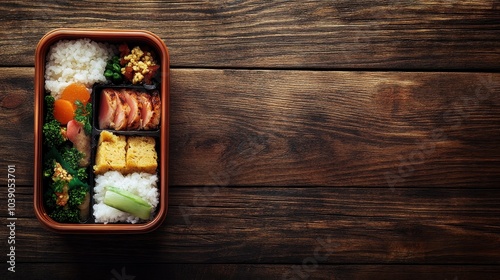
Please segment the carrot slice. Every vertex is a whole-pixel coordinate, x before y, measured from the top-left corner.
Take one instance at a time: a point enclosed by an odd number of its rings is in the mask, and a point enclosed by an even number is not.
[[[74,118],[75,114],[75,105],[70,102],[70,101],[63,99],[56,99],[54,103],[54,118],[62,124],[65,125],[71,120]]]
[[[77,99],[78,100],[81,101],[85,106],[90,99],[90,95],[89,91],[84,84],[78,83],[73,83],[69,85],[62,91],[60,98],[66,100],[70,101],[73,105]]]

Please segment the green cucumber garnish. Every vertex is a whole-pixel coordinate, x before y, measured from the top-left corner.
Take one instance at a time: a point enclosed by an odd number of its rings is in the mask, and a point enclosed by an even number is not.
[[[103,200],[104,204],[135,216],[140,218],[144,220],[148,220],[150,218],[152,206],[146,201],[140,197],[128,191],[123,190],[115,187],[108,187]]]

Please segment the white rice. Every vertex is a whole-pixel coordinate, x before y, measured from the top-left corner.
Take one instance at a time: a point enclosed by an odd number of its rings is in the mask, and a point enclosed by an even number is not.
[[[94,203],[93,207],[95,220],[96,223],[110,223],[119,222],[136,223],[140,221],[139,218],[109,206],[103,203],[104,196],[108,186],[111,186],[131,192],[139,196],[147,201],[151,205],[153,209],[152,213],[154,213],[159,202],[159,195],[157,187],[158,176],[154,174],[142,173],[133,173],[125,176],[116,171],[109,171],[102,175],[98,175],[95,180],[94,195]]]
[[[45,88],[54,98],[58,99],[65,87],[72,83],[83,83],[90,90],[94,83],[107,81],[104,74],[106,63],[114,54],[116,48],[106,43],[99,43],[85,38],[76,40],[60,40],[51,47],[47,55],[47,60],[45,70]]]

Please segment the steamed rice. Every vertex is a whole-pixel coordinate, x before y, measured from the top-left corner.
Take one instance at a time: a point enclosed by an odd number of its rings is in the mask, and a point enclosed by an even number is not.
[[[107,81],[104,74],[107,61],[115,54],[115,48],[108,44],[95,42],[87,38],[75,40],[62,40],[52,45],[47,55],[47,60],[45,72],[45,88],[54,98],[58,99],[65,87],[72,83],[82,83],[90,90],[94,83],[103,82]]]
[[[94,205],[93,205],[95,221],[97,223],[110,223],[119,222],[136,223],[140,221],[139,218],[109,206],[103,203],[104,196],[106,192],[107,187],[111,186],[131,192],[147,201],[152,207],[154,213],[159,201],[159,195],[157,187],[158,176],[154,174],[142,173],[133,173],[125,176],[116,171],[108,171],[102,175],[98,175],[95,180],[94,195]]]

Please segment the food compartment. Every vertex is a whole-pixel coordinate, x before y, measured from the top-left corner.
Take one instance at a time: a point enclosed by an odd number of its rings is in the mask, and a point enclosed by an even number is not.
[[[140,133],[146,135],[156,135],[160,132],[161,122],[161,105],[162,101],[157,86],[137,86],[102,84],[94,85],[92,97],[94,106],[93,114],[93,127],[98,130],[108,130],[120,132],[126,132],[129,134]]]
[[[108,130],[94,130],[93,141],[93,151],[92,156],[94,164],[92,178],[92,223],[146,223],[155,217],[159,206],[161,193],[160,182],[161,163],[159,157],[161,146],[161,142],[158,134],[124,132]]]
[[[34,207],[37,218],[49,229],[64,233],[88,232],[93,233],[144,233],[157,228],[165,218],[168,205],[168,89],[169,77],[168,52],[163,42],[155,35],[146,31],[58,29],[44,36],[37,47],[35,69],[35,166]],[[122,138],[120,159],[124,157],[126,165],[120,168],[106,168],[105,164],[113,155],[104,150],[100,154],[99,149],[103,139],[109,141]],[[111,103],[100,97],[110,97],[110,92],[113,98]],[[106,112],[107,120],[100,112]]]

